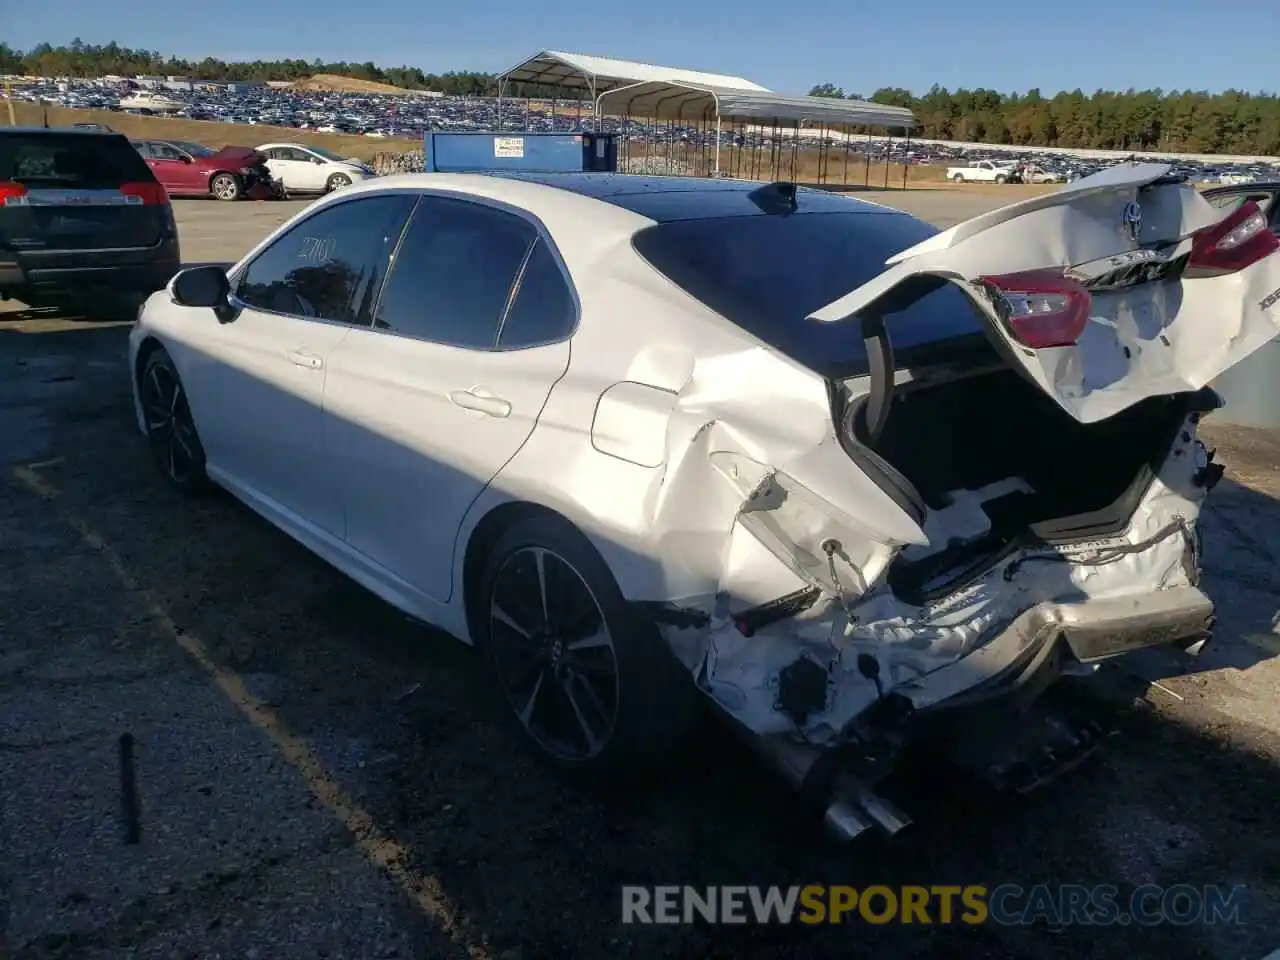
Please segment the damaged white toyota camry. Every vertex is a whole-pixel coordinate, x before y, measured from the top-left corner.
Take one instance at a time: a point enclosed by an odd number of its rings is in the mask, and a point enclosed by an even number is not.
[[[1280,333],[1280,256],[1264,218],[1251,203],[1224,215],[1161,165],[1126,164],[941,231],[880,205],[783,184],[606,175],[412,175],[359,184],[308,207],[231,268],[188,268],[144,305],[130,341],[138,420],[168,478],[183,490],[216,483],[391,604],[481,647],[513,718],[539,752],[565,768],[601,773],[661,759],[702,694],[847,836],[906,820],[872,791],[905,748],[925,737],[1019,789],[1043,780],[1089,748],[1088,730],[1041,719],[1027,707],[1051,682],[1133,649],[1164,643],[1194,649],[1209,635],[1213,605],[1199,587],[1198,509],[1223,472],[1195,437],[1197,420],[1220,403],[1207,383]]]

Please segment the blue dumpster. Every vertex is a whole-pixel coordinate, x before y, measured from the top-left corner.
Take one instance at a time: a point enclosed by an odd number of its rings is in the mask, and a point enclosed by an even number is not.
[[[427,131],[424,137],[425,169],[429,172],[488,172],[504,170],[538,172],[617,172],[617,150],[616,135],[603,133],[481,132]]]

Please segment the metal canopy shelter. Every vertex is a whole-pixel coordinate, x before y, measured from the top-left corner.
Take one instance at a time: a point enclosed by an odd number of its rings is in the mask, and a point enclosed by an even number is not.
[[[591,98],[596,116],[646,116],[656,120],[680,121],[689,120],[715,121],[715,175],[720,173],[720,143],[723,120],[789,122],[799,127],[809,124],[877,127],[910,131],[916,121],[909,109],[866,101],[781,94],[742,78],[545,49],[499,75],[499,101],[506,95],[509,84],[534,84],[571,90]]]
[[[644,63],[549,50],[544,50],[522,61],[499,76],[500,96],[506,95],[508,84],[533,84],[585,92],[594,103],[601,93],[621,87],[643,82],[683,83],[744,91],[768,92],[766,88],[740,77],[673,68]]]
[[[608,90],[597,95],[597,106],[601,113],[617,111],[649,116],[659,119],[712,119],[775,120],[908,129],[916,123],[909,109],[865,101],[782,94],[765,90],[752,91],[670,80],[641,82]]]

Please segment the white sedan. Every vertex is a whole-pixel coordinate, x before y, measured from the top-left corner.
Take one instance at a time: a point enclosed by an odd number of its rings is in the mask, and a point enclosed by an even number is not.
[[[1213,606],[1200,587],[1197,510],[1223,471],[1195,438],[1196,422],[1218,402],[1206,383],[1280,333],[1278,242],[1251,204],[1224,215],[1158,165],[1124,165],[941,232],[880,205],[786,184],[585,174],[403,175],[344,190],[305,209],[229,269],[188,268],[144,305],[130,339],[138,422],[170,482],[185,491],[212,481],[400,610],[480,647],[516,726],[540,754],[565,768],[598,774],[661,760],[678,740],[700,695],[825,810],[844,838],[875,825],[892,832],[907,819],[871,791],[910,742],[927,738],[1008,787],[1029,788],[1081,758],[1090,734],[1025,706],[1056,679],[1138,647],[1164,643],[1195,651],[1207,636]]]
[[[288,192],[300,194],[313,193],[329,193],[373,177],[374,170],[357,159],[344,158],[327,149],[306,144],[286,143],[269,143],[254,148],[267,157],[267,166],[274,178],[282,183]]]

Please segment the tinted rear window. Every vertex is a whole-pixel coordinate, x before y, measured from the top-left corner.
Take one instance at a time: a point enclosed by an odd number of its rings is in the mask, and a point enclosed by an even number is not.
[[[825,213],[714,218],[663,223],[641,230],[634,239],[635,249],[651,264],[701,302],[805,366],[827,376],[851,376],[866,373],[869,364],[857,322],[826,324],[806,319],[809,314],[883,272],[886,258],[935,234],[937,229],[908,215]],[[949,284],[890,318],[889,336],[901,360],[903,351],[960,337],[983,335],[983,327],[966,295]]]
[[[0,134],[0,181],[19,182],[31,187],[78,189],[114,189],[127,182],[150,181],[153,177],[145,163],[128,141],[122,136],[83,134],[34,133],[30,134]]]

